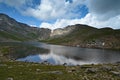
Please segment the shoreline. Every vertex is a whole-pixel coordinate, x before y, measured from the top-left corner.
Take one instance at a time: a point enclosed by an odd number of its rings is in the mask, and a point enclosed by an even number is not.
[[[102,50],[107,50],[120,51],[120,49],[108,48],[95,47],[90,47],[82,46],[78,45],[80,46],[76,45],[74,45],[64,44],[54,43],[42,41],[37,41],[40,42],[53,45],[65,46],[72,47],[84,48],[93,49],[102,49],[100,50],[104,49]]]

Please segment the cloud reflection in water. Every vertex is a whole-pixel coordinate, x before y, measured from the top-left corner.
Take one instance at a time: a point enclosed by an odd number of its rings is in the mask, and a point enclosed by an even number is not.
[[[54,53],[49,53],[51,54],[43,54],[35,55],[27,56],[26,58],[22,58],[18,59],[18,61],[22,61],[31,62],[36,62],[40,63],[46,61],[52,64],[58,65],[61,64],[67,63],[69,65],[76,65],[80,64],[78,65],[87,64],[93,63],[91,62],[83,61],[77,60],[70,58],[65,57],[65,56],[53,54]],[[94,63],[95,63],[95,62],[94,61]]]

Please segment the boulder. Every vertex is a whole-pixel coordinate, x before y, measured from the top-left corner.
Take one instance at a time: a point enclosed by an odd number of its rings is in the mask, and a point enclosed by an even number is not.
[[[111,71],[112,69],[112,67],[110,66],[102,66],[101,69],[105,71]]]
[[[115,71],[111,71],[112,74],[116,76],[120,76],[120,72]]]
[[[8,78],[6,79],[8,80],[15,80],[11,77],[10,77]]]
[[[97,68],[88,68],[84,71],[87,73],[96,73],[98,71]]]

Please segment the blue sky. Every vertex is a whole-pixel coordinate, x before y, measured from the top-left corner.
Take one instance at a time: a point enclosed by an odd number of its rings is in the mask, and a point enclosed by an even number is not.
[[[119,24],[120,18],[120,0],[112,1],[114,0],[95,0],[97,1],[91,0],[0,0],[0,13],[4,13],[15,19],[20,22],[25,23],[29,25],[46,28],[54,29],[58,28],[62,28],[68,25],[80,24],[84,24],[92,26],[99,28],[105,27],[109,27],[113,28],[118,29],[120,28]],[[106,7],[107,6],[109,7]]]
[[[27,16],[22,14],[15,8],[6,4],[2,3],[0,3],[0,13],[4,13],[8,15],[16,20],[20,22],[25,23],[29,25],[34,25],[39,26],[41,22],[41,21],[31,16]],[[37,2],[34,2],[34,5],[37,4],[38,0],[33,0]],[[33,5],[32,7],[34,7]]]

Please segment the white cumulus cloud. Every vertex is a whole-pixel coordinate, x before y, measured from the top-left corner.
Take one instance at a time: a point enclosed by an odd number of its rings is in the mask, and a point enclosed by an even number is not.
[[[77,11],[77,13],[75,12],[76,10],[81,8],[83,3],[83,0],[78,0],[80,1],[76,0],[74,0],[71,4],[68,0],[66,3],[66,0],[41,0],[41,4],[37,6],[35,7],[37,8],[30,8],[32,7],[28,8],[25,12],[24,10],[24,14],[31,16],[32,16],[41,20],[50,20],[63,19],[63,18],[67,19],[76,18],[81,16],[81,12]]]
[[[99,28],[108,27],[114,28],[115,29],[119,29],[120,27],[119,23],[120,19],[120,15],[114,17],[109,19],[110,20],[102,21],[96,18],[98,17],[94,15],[89,13],[90,14],[87,14],[84,18],[78,19],[72,19],[74,20],[66,19],[61,19],[56,21],[56,22],[52,24],[50,23],[44,22],[39,26],[42,28],[48,28],[53,30],[59,28],[63,28],[69,25],[82,24],[84,24]]]
[[[82,0],[82,3],[80,1],[76,0],[75,1],[75,3],[74,0],[73,1],[75,6],[75,4],[76,4],[80,5],[83,4],[87,6],[89,11],[88,15],[87,13],[86,16],[80,19],[79,18],[73,19],[68,19],[66,18],[62,19],[58,19],[55,23],[51,24],[46,22],[41,23],[40,27],[44,27],[52,29],[52,30],[58,28],[62,28],[68,25],[80,24],[84,24],[99,28],[106,27],[110,27],[116,29],[120,29],[120,23],[119,25],[120,19],[120,0],[95,0],[96,1],[92,0]],[[71,8],[74,6],[70,5],[71,7],[69,8],[75,9],[76,8]]]

